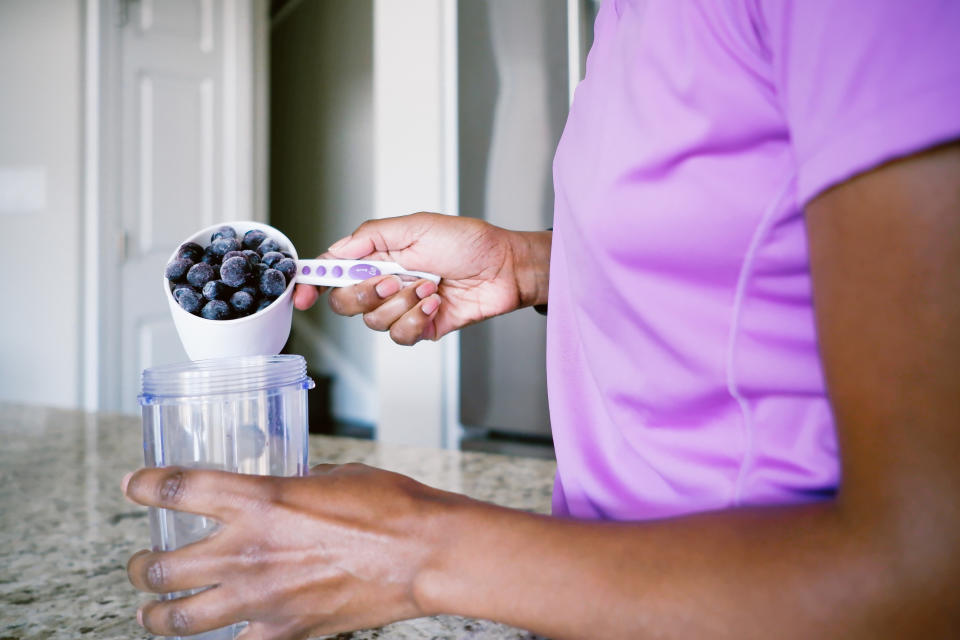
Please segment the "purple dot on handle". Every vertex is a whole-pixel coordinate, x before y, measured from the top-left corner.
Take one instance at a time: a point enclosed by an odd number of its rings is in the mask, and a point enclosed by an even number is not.
[[[316,269],[316,275],[320,276],[324,276],[326,273],[326,268],[323,266],[318,266]]]
[[[343,270],[341,266],[338,265],[333,267],[331,272],[333,276],[338,278],[342,276],[343,272]]]
[[[306,265],[302,267],[302,272],[304,275],[308,275],[312,272],[310,266]]]

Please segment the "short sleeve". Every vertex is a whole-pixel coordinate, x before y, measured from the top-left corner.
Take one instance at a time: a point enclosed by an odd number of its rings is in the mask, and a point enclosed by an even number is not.
[[[759,0],[757,20],[771,58],[776,93],[786,119],[798,167],[798,194],[803,205],[829,187],[895,158],[960,138],[960,0]]]

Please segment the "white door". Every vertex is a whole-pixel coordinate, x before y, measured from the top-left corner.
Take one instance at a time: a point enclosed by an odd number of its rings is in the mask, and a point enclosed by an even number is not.
[[[141,370],[150,366],[188,359],[174,329],[162,288],[162,274],[166,260],[182,239],[203,227],[223,220],[251,218],[253,208],[250,169],[253,165],[250,118],[253,107],[251,36],[253,29],[249,0],[121,0],[117,5],[116,38],[111,54],[115,61],[116,155],[117,214],[104,218],[102,238],[116,237],[117,269],[114,291],[101,291],[104,312],[113,316],[114,335],[107,336],[102,369],[104,382],[120,396],[106,402],[124,411],[135,411]]]

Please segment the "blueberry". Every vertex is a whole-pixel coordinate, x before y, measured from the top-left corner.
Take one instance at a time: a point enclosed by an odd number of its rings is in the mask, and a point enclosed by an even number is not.
[[[274,298],[278,297],[284,292],[287,283],[283,273],[275,269],[268,269],[261,275],[259,283],[261,292],[269,298]]]
[[[179,302],[179,296],[183,294],[184,291],[191,291],[195,292],[199,294],[201,292],[199,290],[191,285],[187,284],[174,284],[172,288],[172,294],[175,299]]]
[[[255,307],[255,301],[254,297],[245,291],[241,290],[232,294],[229,300],[230,305],[239,315],[246,315],[254,311]]]
[[[211,320],[225,320],[230,318],[230,308],[228,304],[221,300],[211,300],[204,305],[200,313],[203,318]]]
[[[244,233],[242,244],[247,249],[256,249],[268,236],[262,231],[257,229],[253,229]]]
[[[263,256],[270,252],[279,252],[280,248],[279,243],[275,240],[271,238],[267,238],[257,247],[257,251]]]
[[[272,299],[268,298],[261,298],[257,305],[256,311],[258,312],[269,306],[273,301]]]
[[[227,300],[233,292],[235,290],[230,287],[221,280],[211,280],[205,284],[202,291],[204,297],[208,300],[212,300],[216,299],[223,300]]]
[[[197,290],[187,287],[183,287],[176,290],[175,297],[179,305],[186,311],[194,315],[198,313],[203,305],[204,299]]]
[[[221,279],[228,285],[234,287],[243,287],[247,279],[251,272],[250,266],[245,256],[239,255],[224,261],[220,269]]]
[[[257,287],[253,285],[246,285],[239,290],[248,294],[255,299],[259,297],[259,291]]]
[[[228,252],[240,250],[241,245],[238,239],[234,237],[221,237],[223,238],[218,238],[210,245],[212,252],[216,255],[221,257],[228,253]]]
[[[284,259],[283,254],[277,251],[273,251],[267,253],[263,255],[261,261],[269,267],[273,268],[279,261]]]
[[[222,258],[222,263],[229,259],[233,257],[239,256],[244,257],[242,252],[238,250],[234,250],[228,252],[224,254]]]
[[[194,262],[187,258],[175,258],[166,265],[165,272],[165,277],[169,279],[172,282],[182,282],[184,279],[188,271],[194,264]]]
[[[178,258],[185,258],[190,260],[195,263],[200,261],[204,252],[204,248],[198,244],[193,242],[187,242],[179,247],[176,256]]]
[[[253,267],[260,262],[260,255],[256,251],[247,249],[242,251],[242,255],[246,257],[252,268]]]
[[[218,238],[237,238],[237,234],[236,230],[229,226],[224,225],[218,228],[211,236],[211,243],[215,242]]]
[[[208,281],[215,279],[216,271],[211,265],[204,262],[201,262],[194,265],[188,270],[186,278],[189,283],[198,288],[202,288]]]
[[[289,258],[285,258],[279,262],[273,267],[277,270],[282,272],[288,282],[296,275],[297,267],[295,261]]]
[[[291,253],[286,251],[282,251],[281,254],[285,257],[291,259],[295,258],[294,257]]]
[[[219,265],[221,261],[221,256],[215,253],[212,246],[208,246],[204,251],[201,260],[205,263],[213,265]]]

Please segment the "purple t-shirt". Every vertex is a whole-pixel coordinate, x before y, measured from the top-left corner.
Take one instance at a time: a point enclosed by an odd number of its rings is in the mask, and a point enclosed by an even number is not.
[[[797,503],[832,496],[839,483],[838,446],[817,348],[802,207],[825,189],[888,160],[960,137],[960,0],[876,0],[607,0],[600,8],[584,80],[579,87],[553,164],[556,194],[548,321],[548,387],[558,466],[553,512],[581,518],[650,519],[746,504]]]

